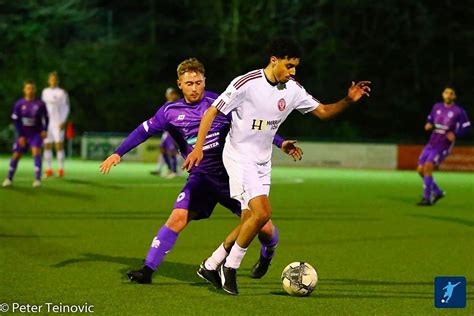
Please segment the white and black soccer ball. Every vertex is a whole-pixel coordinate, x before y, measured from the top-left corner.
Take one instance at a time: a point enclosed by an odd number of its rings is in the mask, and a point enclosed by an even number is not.
[[[292,262],[284,268],[281,276],[282,282],[283,287],[287,293],[293,296],[308,296],[315,288],[318,280],[318,276],[316,271],[310,264],[303,262]]]

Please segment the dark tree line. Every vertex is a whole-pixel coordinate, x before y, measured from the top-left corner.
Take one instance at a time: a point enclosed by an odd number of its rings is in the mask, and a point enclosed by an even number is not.
[[[459,101],[473,118],[474,50],[474,1],[443,0],[439,1],[299,0],[274,0],[258,1],[236,0],[181,1],[167,0],[123,1],[89,0],[42,0],[14,1],[0,0],[0,129],[8,125],[12,104],[21,94],[22,80],[29,78],[36,80],[40,91],[46,85],[46,73],[55,69],[61,74],[61,84],[69,91],[72,108],[72,118],[78,131],[101,131],[126,132],[151,115],[162,102],[165,88],[175,84],[177,64],[184,58],[195,56],[205,63],[208,89],[221,92],[235,76],[267,64],[263,46],[274,36],[293,36],[305,50],[301,65],[297,71],[297,78],[314,96],[324,102],[332,102],[343,96],[351,80],[372,79],[374,92],[370,99],[352,108],[333,121],[319,122],[295,113],[281,128],[281,134],[315,140],[361,140],[419,142],[426,138],[422,130],[423,122],[433,103],[438,100],[445,83],[456,86]]]

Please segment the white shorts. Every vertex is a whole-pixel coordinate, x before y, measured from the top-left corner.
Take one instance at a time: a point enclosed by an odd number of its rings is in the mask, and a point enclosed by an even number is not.
[[[258,196],[265,195],[269,197],[271,180],[271,161],[264,164],[258,164],[254,162],[237,161],[229,157],[224,152],[223,157],[223,162],[229,176],[230,193],[231,197],[239,201],[242,209],[249,209],[248,205],[250,200]]]
[[[44,141],[44,143],[50,144],[51,143],[60,143],[64,142],[65,129],[60,129],[59,124],[49,124],[47,133],[47,137]]]

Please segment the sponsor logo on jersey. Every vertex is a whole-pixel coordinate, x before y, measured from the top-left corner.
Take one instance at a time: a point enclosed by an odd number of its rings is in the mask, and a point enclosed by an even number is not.
[[[437,110],[436,113],[438,115],[442,114],[441,113],[441,110]]]
[[[451,111],[448,112],[448,117],[451,118],[454,116],[454,113]]]
[[[258,130],[260,131],[265,129],[266,127],[266,121],[259,119],[253,119],[252,128],[252,130]]]
[[[278,106],[279,111],[284,111],[286,107],[286,102],[284,98],[281,98],[278,102],[277,104]]]
[[[185,114],[180,114],[177,119],[180,120],[184,120],[185,116]]]

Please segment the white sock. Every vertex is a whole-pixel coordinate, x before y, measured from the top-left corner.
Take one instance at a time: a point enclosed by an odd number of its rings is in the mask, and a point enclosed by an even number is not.
[[[157,165],[157,169],[156,169],[158,173],[162,173],[161,172],[163,168],[165,163],[164,164],[164,160],[163,155],[160,154],[159,159]]]
[[[245,256],[247,249],[248,248],[243,248],[239,246],[236,242],[232,248],[228,256],[227,257],[226,262],[223,266],[230,268],[237,269],[239,268],[244,256]]]
[[[47,169],[51,169],[52,157],[52,150],[50,149],[45,149],[44,152],[44,160],[46,163],[46,165]]]
[[[228,254],[224,247],[224,244],[222,243],[205,262],[205,265],[206,269],[211,270],[216,270],[218,266],[222,263],[227,256]]]
[[[64,159],[65,155],[64,150],[58,150],[57,152],[57,156],[58,168],[60,169],[64,169]]]

